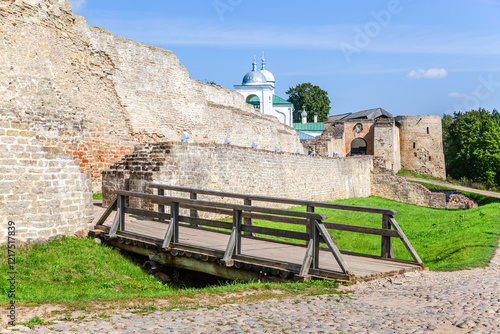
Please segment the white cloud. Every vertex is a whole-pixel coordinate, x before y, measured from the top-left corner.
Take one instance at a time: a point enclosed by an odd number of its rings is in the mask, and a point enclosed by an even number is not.
[[[457,92],[450,92],[449,94],[448,92],[448,97],[457,98],[464,98],[468,97],[468,95],[459,93]]]
[[[476,91],[474,91],[469,94],[465,94],[456,92],[452,92],[448,93],[448,97],[457,98],[477,98],[482,99],[483,97],[483,96],[480,92]]]
[[[87,3],[87,0],[68,0],[68,2],[73,11],[73,12],[77,12],[85,7]]]
[[[424,69],[414,70],[410,72],[407,74],[407,78],[412,79],[442,79],[448,76],[448,72],[446,69],[442,68],[430,68],[426,70]]]

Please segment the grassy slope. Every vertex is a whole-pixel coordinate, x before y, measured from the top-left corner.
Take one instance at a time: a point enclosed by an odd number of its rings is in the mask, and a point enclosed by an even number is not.
[[[334,287],[325,283],[289,284],[285,285],[261,284],[240,284],[196,290],[192,289],[176,290],[167,285],[163,285],[121,256],[119,252],[103,245],[98,245],[91,239],[66,238],[48,243],[16,249],[17,273],[16,297],[18,301],[42,303],[53,302],[85,305],[93,301],[126,298],[168,298],[174,305],[182,304],[182,298],[194,298],[198,294],[221,294],[229,291],[270,289],[286,291],[285,295],[301,293],[331,293]],[[500,201],[492,201],[472,210],[439,210],[415,206],[375,197],[337,201],[341,203],[368,206],[393,208],[399,212],[395,217],[403,229],[426,265],[432,270],[452,270],[486,265],[494,253],[500,234]],[[333,236],[337,239],[340,249],[378,255],[380,251],[380,237],[334,231]],[[381,226],[381,215],[331,210],[318,211],[326,213],[330,221],[377,227]],[[0,253],[0,303],[7,303],[7,251]],[[400,241],[395,240],[394,244],[396,256],[405,259],[410,259]],[[304,226],[284,224],[280,227],[299,229]],[[270,222],[262,223],[256,222],[256,224],[276,225]],[[293,208],[298,211],[305,208]]]
[[[457,210],[435,209],[410,205],[377,197],[349,199],[335,202],[356,205],[389,208],[399,211],[395,218],[427,267],[433,270],[455,270],[486,265],[494,254],[500,235],[500,201],[484,197],[483,202],[490,202],[475,209],[465,210]],[[350,232],[338,231],[330,231],[341,250],[377,255],[380,255],[381,237]],[[316,211],[328,215],[328,221],[374,227],[381,227],[381,215],[326,209],[317,209]],[[393,239],[396,258],[411,260],[406,249],[399,240]],[[256,221],[255,224],[279,228],[286,228],[301,231],[306,231],[303,226]],[[305,208],[294,208],[303,212]]]
[[[455,270],[470,267],[485,266],[494,255],[500,236],[500,201],[481,206],[475,209],[463,210],[456,210],[434,209],[405,204],[385,199],[372,197],[368,199],[355,199],[340,201],[349,204],[391,208],[399,212],[395,217],[408,238],[426,265],[432,270]],[[364,241],[362,248],[369,250],[371,254],[379,255],[380,249],[380,237],[371,237],[369,243]],[[400,241],[394,240],[395,256],[405,259],[411,259]],[[349,245],[349,240],[341,236],[339,240],[340,247],[346,250],[356,251],[357,245]],[[380,221],[367,221],[364,225],[378,227],[382,226]],[[330,214],[329,220],[335,221],[334,215]]]
[[[327,281],[321,282],[317,281],[302,283],[277,284],[273,283],[236,283],[199,289],[190,288],[176,289],[162,283],[144,272],[136,265],[121,256],[119,251],[104,245],[96,244],[93,239],[79,239],[75,237],[67,237],[49,242],[50,243],[18,248],[16,252],[17,269],[16,280],[16,301],[35,303],[63,303],[79,309],[92,308],[93,302],[135,298],[154,301],[159,298],[167,298],[171,307],[196,306],[203,300],[209,304],[222,294],[244,290],[256,290],[260,291],[254,298],[270,298],[268,291],[281,291],[283,297],[304,294],[308,295],[336,293],[336,283]],[[0,253],[0,304],[7,303],[8,280],[7,252]],[[230,298],[227,302],[237,302]]]
[[[95,300],[114,298],[140,296],[154,296],[156,291],[161,295],[169,290],[168,286],[164,286],[151,276],[149,276],[142,272],[141,268],[122,258],[119,253],[106,246],[98,245],[91,239],[79,239],[72,236],[61,240],[56,240],[49,243],[18,248],[16,253],[17,271],[17,282],[16,295],[17,299],[39,302],[65,301],[78,300],[83,297]],[[5,280],[0,280],[0,291],[7,288]],[[0,272],[6,272],[5,260],[1,262]],[[60,289],[64,289],[62,300]],[[2,292],[2,297],[6,296]]]

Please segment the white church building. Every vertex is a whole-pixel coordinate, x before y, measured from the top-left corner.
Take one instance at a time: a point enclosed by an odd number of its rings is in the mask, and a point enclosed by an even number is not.
[[[247,103],[252,104],[256,110],[259,110],[262,114],[271,115],[277,117],[279,121],[289,126],[293,126],[293,113],[294,109],[293,104],[275,95],[275,79],[272,73],[265,68],[265,60],[263,54],[262,59],[262,69],[258,71],[255,56],[254,59],[252,71],[248,72],[243,78],[241,85],[234,85],[235,90],[239,93],[243,95]]]

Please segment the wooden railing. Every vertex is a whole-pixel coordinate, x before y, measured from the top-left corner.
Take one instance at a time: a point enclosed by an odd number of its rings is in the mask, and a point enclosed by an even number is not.
[[[394,218],[396,211],[387,209],[299,200],[229,193],[182,187],[153,184],[149,187],[158,189],[158,195],[126,191],[116,191],[117,198],[95,225],[102,225],[113,210],[118,211],[108,232],[108,238],[126,237],[141,238],[139,234],[126,231],[125,213],[151,218],[168,225],[165,235],[159,240],[154,242],[160,249],[175,251],[175,247],[189,247],[179,242],[180,226],[195,228],[216,228],[230,231],[230,236],[224,254],[218,258],[221,264],[228,267],[238,264],[245,256],[242,252],[242,241],[257,234],[267,236],[282,237],[306,242],[305,252],[302,264],[292,271],[299,272],[299,276],[306,277],[320,268],[319,257],[320,243],[326,244],[344,275],[353,276],[342,254],[367,255],[341,251],[327,229],[345,231],[381,236],[381,258],[393,261],[403,261],[395,259],[391,238],[400,238],[416,263],[423,267],[424,265]],[[329,222],[324,214],[314,212],[317,207],[370,213],[382,215],[381,228],[370,227]],[[306,226],[306,232],[302,232],[252,225],[253,219]],[[140,198],[158,205],[159,212],[127,207],[128,197]],[[262,206],[254,206],[255,202],[306,206],[307,212],[280,209]],[[197,195],[207,195],[220,197],[241,199],[244,204],[224,203],[211,200],[200,200]],[[215,213],[224,216],[233,216],[232,223],[213,219],[201,218],[199,212]],[[165,196],[165,190],[189,193],[189,198]],[[266,260],[269,267],[279,267],[283,265],[283,261]],[[182,214],[181,209],[187,210],[189,214]]]
[[[245,206],[252,206],[252,202],[272,203],[302,206],[306,206],[308,212],[314,212],[316,208],[325,208],[378,214],[382,214],[381,224],[381,228],[377,228],[331,222],[322,221],[322,226],[328,229],[353,232],[381,236],[381,258],[388,259],[395,259],[391,238],[399,238],[415,262],[424,268],[424,264],[402,230],[394,217],[398,212],[391,209],[360,206],[291,199],[252,195],[232,193],[158,184],[149,184],[150,188],[157,189],[158,195],[162,196],[165,194],[165,190],[189,193],[191,199],[197,199],[198,195],[205,195],[229,198],[242,199]],[[275,217],[266,216],[245,212],[243,215],[244,230],[250,232],[249,226],[253,226],[253,219],[260,219],[274,221]],[[311,233],[310,226],[314,226],[314,221],[312,219],[300,223],[307,225],[307,233]],[[198,213],[195,207],[184,206],[190,209],[190,217],[198,217]],[[210,212],[230,215],[231,211],[217,210],[204,210]]]
[[[319,269],[319,259],[320,243],[326,243],[342,271],[346,275],[352,275],[335,242],[326,229],[322,222],[327,217],[321,213],[293,211],[264,207],[224,203],[141,193],[126,191],[116,191],[117,197],[115,206],[117,213],[109,231],[109,238],[116,238],[126,229],[125,222],[125,214],[133,214],[158,219],[169,224],[161,248],[165,250],[170,250],[172,245],[179,244],[179,229],[180,223],[195,224],[195,225],[228,229],[231,233],[221,264],[229,267],[234,265],[234,256],[242,255],[242,232],[246,232],[308,241],[308,245],[300,271],[299,276],[308,276],[310,268]],[[241,224],[244,216],[286,223],[305,225],[312,222],[312,227],[307,233]],[[221,213],[225,214],[231,211],[233,218],[233,223],[180,215],[180,208],[186,208],[193,210]],[[148,200],[163,207],[170,206],[169,213],[130,208],[125,206],[126,197],[134,197]],[[102,224],[107,219],[102,217],[96,225]],[[114,209],[109,206],[109,214]]]

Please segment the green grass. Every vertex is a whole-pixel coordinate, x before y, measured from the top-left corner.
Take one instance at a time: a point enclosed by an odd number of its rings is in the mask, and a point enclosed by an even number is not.
[[[98,245],[91,239],[79,239],[75,237],[66,237],[44,244],[40,244],[18,248],[16,252],[17,278],[16,297],[21,300],[27,300],[35,302],[66,302],[85,299],[92,300],[102,300],[110,298],[120,298],[142,296],[152,297],[164,294],[171,290],[152,277],[144,273],[141,268],[122,258],[119,252],[102,245]],[[1,300],[6,301],[7,281],[3,278],[0,282]],[[5,259],[0,266],[1,276],[6,277],[7,268]],[[63,295],[60,290],[64,289]]]
[[[43,324],[43,319],[42,319],[38,317],[35,317],[31,319],[25,322],[24,322],[20,324],[28,327],[32,329],[33,329],[35,325],[39,325]]]
[[[398,213],[395,218],[427,267],[432,270],[457,270],[465,268],[485,266],[493,256],[500,237],[500,201],[483,196],[477,209],[461,210],[435,209],[411,205],[376,197],[358,198],[336,201],[338,203],[395,209]],[[374,255],[380,255],[381,237],[372,235],[341,231],[330,231],[341,250]],[[328,221],[342,223],[372,227],[381,227],[382,215],[348,211],[316,208],[316,212],[323,213],[328,216]],[[270,222],[254,221],[255,225],[306,232],[304,226]],[[393,238],[393,243],[396,257],[401,259],[412,260],[401,241]],[[293,209],[305,211],[304,207]],[[294,242],[294,240],[278,239],[285,241]],[[478,198],[482,196],[473,194]]]
[[[21,247],[16,249],[16,301],[35,304],[52,303],[61,303],[80,309],[91,307],[97,302],[106,303],[110,301],[134,299],[148,300],[152,303],[159,298],[167,299],[172,307],[181,307],[187,304],[191,307],[197,305],[201,295],[208,295],[206,299],[210,301],[210,295],[219,296],[223,294],[245,290],[255,290],[264,291],[257,296],[269,296],[270,291],[279,290],[285,295],[300,294],[324,294],[335,293],[336,283],[329,281],[322,282],[318,281],[286,284],[268,283],[241,283],[237,282],[200,289],[188,288],[174,288],[169,285],[165,285],[122,256],[119,251],[102,244],[96,244],[92,238],[82,239],[74,237],[66,237],[46,243]],[[0,304],[8,303],[7,292],[9,288],[7,260],[7,251],[0,254]],[[151,304],[144,307],[150,308]]]
[[[448,181],[444,180],[432,177],[432,176],[421,174],[417,174],[411,171],[405,170],[406,169],[402,169],[397,172],[397,175],[402,176],[409,177],[413,177],[425,179],[438,181],[442,182],[446,182]]]
[[[96,193],[94,194],[93,195],[93,200],[102,200],[103,198],[103,194],[101,193]]]
[[[139,267],[121,256],[120,252],[105,245],[97,244],[91,239],[79,239],[72,236],[46,243],[16,248],[17,275],[16,298],[18,302],[41,304],[46,303],[62,303],[79,308],[86,308],[100,302],[115,308],[114,303],[121,300],[146,300],[144,310],[152,308],[159,297],[168,300],[170,307],[196,306],[205,298],[204,306],[217,304],[220,297],[235,292],[234,300],[225,299],[226,302],[237,302],[244,299],[238,292],[244,291],[259,291],[253,298],[260,299],[276,298],[275,291],[281,291],[280,298],[303,294],[323,294],[334,293],[336,284],[329,282],[314,282],[281,284],[265,283],[235,283],[201,289],[178,289],[162,284]],[[486,265],[494,254],[500,234],[500,200],[483,200],[477,209],[461,210],[434,209],[405,204],[377,197],[338,200],[339,203],[395,209],[399,212],[395,217],[427,267],[433,270],[453,270]],[[344,250],[376,255],[380,254],[380,237],[349,232],[331,231],[340,249]],[[316,209],[329,217],[328,221],[375,227],[381,227],[381,215],[328,209]],[[7,251],[0,253],[0,303],[6,303],[8,290],[7,271]],[[264,225],[270,227],[304,230],[304,226],[255,221],[255,225]],[[410,260],[410,256],[399,240],[393,239],[396,257]],[[305,210],[305,208],[294,208],[293,210]]]

